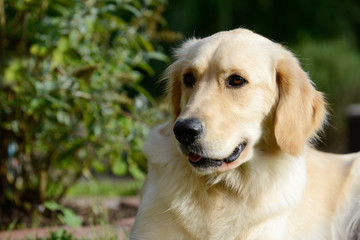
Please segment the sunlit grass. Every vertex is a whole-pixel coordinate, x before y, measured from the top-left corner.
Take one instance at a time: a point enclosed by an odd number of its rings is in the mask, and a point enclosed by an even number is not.
[[[143,180],[137,180],[129,178],[122,179],[104,178],[99,179],[81,180],[76,183],[68,190],[67,195],[68,197],[89,196],[117,197],[122,196],[133,196],[138,194],[143,184]]]

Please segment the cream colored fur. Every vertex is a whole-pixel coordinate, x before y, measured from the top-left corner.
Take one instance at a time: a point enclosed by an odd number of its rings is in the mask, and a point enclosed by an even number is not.
[[[319,152],[308,144],[321,128],[326,116],[325,104],[321,93],[317,92],[294,56],[283,47],[263,37],[245,29],[238,29],[227,32],[221,32],[207,38],[189,40],[176,51],[176,61],[168,68],[169,95],[173,112],[172,119],[152,131],[144,148],[149,157],[148,176],[144,187],[140,207],[129,239],[147,240],[176,239],[226,240],[230,239],[245,240],[298,240],[348,240],[359,239],[360,197],[360,154],[337,155]],[[247,141],[247,146],[236,161],[207,169],[197,169],[190,164],[187,157],[180,151],[172,130],[176,120],[196,117],[201,120],[206,128],[200,142],[205,158],[226,159],[240,142]],[[226,80],[235,73],[244,77],[249,82],[240,88],[226,88]],[[183,75],[192,73],[197,80],[192,89],[183,85]]]

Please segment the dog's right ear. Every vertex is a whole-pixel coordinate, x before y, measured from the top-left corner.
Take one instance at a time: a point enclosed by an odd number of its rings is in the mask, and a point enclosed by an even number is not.
[[[171,109],[171,121],[175,121],[178,116],[179,116],[181,112],[182,78],[182,72],[185,67],[186,59],[190,49],[198,40],[193,38],[184,42],[179,48],[174,51],[175,55],[176,61],[168,67],[163,78],[167,81],[167,91]]]
[[[168,67],[167,72],[167,85],[168,97],[170,102],[171,114],[171,121],[175,121],[178,116],[180,115],[181,111],[181,70],[179,61],[177,61]]]

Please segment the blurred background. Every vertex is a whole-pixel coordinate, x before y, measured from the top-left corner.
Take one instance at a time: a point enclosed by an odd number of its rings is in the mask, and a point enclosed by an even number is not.
[[[348,105],[360,103],[360,2],[356,0],[272,0],[72,0],[0,0],[0,231],[11,228],[44,225],[50,219],[55,218],[58,223],[80,225],[85,222],[57,203],[66,198],[77,196],[103,196],[107,197],[137,195],[146,174],[146,159],[142,151],[144,139],[152,126],[166,120],[168,112],[162,84],[158,83],[161,74],[171,61],[171,51],[184,40],[191,37],[204,37],[219,31],[242,27],[248,28],[288,47],[294,52],[320,91],[324,92],[331,109],[329,123],[317,147],[329,152],[345,153],[349,151],[348,140],[349,131],[345,111]]]

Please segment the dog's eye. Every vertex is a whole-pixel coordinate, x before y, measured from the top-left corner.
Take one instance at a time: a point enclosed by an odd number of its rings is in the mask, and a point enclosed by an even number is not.
[[[228,78],[227,82],[227,86],[230,87],[240,87],[247,83],[247,80],[242,77],[242,76],[235,74],[233,75],[232,75]]]
[[[185,75],[184,73],[183,79],[185,86],[190,88],[194,86],[192,85],[194,85],[196,80],[194,75],[191,73],[186,73]]]

